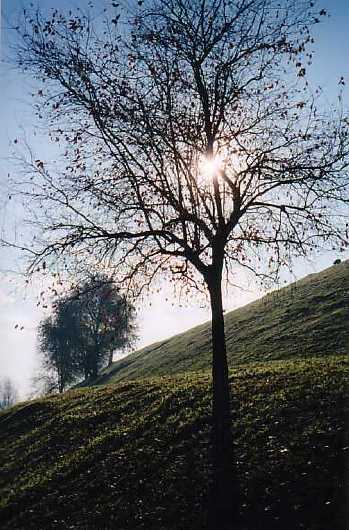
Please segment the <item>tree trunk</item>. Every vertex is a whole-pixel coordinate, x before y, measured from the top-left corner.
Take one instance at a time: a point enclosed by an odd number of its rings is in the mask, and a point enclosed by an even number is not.
[[[95,380],[97,378],[98,374],[97,356],[98,355],[96,355],[92,357],[91,362],[91,376],[92,380]]]
[[[112,351],[109,353],[108,366],[109,368],[113,363],[113,357],[114,351]]]
[[[97,378],[98,374],[99,354],[99,349],[98,340],[96,336],[95,343],[95,351],[93,352],[92,361],[92,378],[95,380]]]
[[[208,524],[209,530],[232,530],[237,528],[237,524],[239,509],[237,491],[237,482],[234,478],[233,465],[233,453],[231,421],[230,395],[225,338],[221,283],[221,275],[217,274],[210,281],[208,285],[210,296],[212,315],[212,382],[213,390],[212,413],[212,476],[209,491]]]

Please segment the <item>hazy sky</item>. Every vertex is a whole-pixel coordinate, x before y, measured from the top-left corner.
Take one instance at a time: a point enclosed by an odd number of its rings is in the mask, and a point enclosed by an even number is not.
[[[9,375],[21,390],[22,396],[28,391],[35,364],[36,325],[43,315],[41,308],[36,306],[37,301],[34,290],[26,290],[18,273],[23,269],[23,262],[18,255],[0,248],[0,375]],[[39,144],[33,137],[33,128],[34,120],[29,96],[31,83],[19,75],[3,61],[0,65],[0,230],[12,227],[21,233],[21,210],[11,203],[4,208],[7,196],[6,183],[8,173],[15,171],[13,164],[9,160],[14,138],[23,136],[23,131],[34,142],[34,146],[44,159],[48,148],[42,139]],[[349,41],[348,37],[349,17],[349,0],[324,0],[318,5],[328,9],[332,17],[316,28],[316,53],[315,60],[310,72],[310,79],[314,89],[318,84],[324,88],[328,102],[335,102],[338,92],[338,81],[342,75],[349,85]],[[209,313],[194,296],[190,306],[184,307],[164,302],[168,293],[165,285],[159,295],[153,297],[140,313],[140,345],[144,345],[179,332],[208,319]],[[6,21],[10,18],[22,7],[31,2],[24,0],[2,0],[2,52],[5,57],[10,33],[6,27]],[[318,256],[314,261],[298,264],[296,271],[298,277],[324,268],[332,264],[335,254]],[[226,300],[226,309],[241,305],[257,297],[260,293],[256,287],[250,285],[249,290],[233,291]],[[42,6],[54,6],[87,4],[87,0],[83,1],[42,0],[36,3]],[[345,86],[343,96],[345,104],[349,108],[349,89]]]

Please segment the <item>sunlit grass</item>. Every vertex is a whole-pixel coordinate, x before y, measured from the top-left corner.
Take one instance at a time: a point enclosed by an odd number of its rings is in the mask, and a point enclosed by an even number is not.
[[[229,313],[225,316],[227,348],[229,363],[233,367],[249,362],[262,362],[266,360],[279,360],[347,353],[349,345],[349,261],[333,266],[318,274],[311,275],[285,288],[270,294],[259,300]],[[208,370],[211,365],[211,326],[209,322],[168,339],[146,347],[115,363],[100,376],[100,383],[115,382],[130,378],[175,374],[189,371]]]

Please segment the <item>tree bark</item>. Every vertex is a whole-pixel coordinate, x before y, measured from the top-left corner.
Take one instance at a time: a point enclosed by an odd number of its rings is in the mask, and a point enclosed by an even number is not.
[[[212,408],[212,429],[211,433],[212,455],[212,476],[209,490],[208,523],[209,530],[232,530],[237,528],[239,509],[237,482],[234,478],[233,465],[233,455],[230,394],[228,375],[228,369],[225,339],[224,320],[222,300],[221,275],[217,274],[208,282],[212,315],[212,385],[213,389]]]
[[[97,352],[92,356],[91,361],[91,376],[92,380],[95,380],[97,378],[98,374],[98,368],[97,361],[98,363],[97,356]]]
[[[113,350],[109,353],[108,366],[109,368],[113,363],[113,355],[114,351]]]

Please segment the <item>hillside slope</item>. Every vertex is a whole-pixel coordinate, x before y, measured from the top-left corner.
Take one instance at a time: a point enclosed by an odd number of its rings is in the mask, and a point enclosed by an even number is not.
[[[229,313],[225,316],[228,359],[231,366],[243,363],[279,359],[349,353],[349,260],[315,274],[310,275],[299,281],[268,295],[257,301]],[[137,351],[117,362],[103,372],[97,382],[102,383],[140,377],[171,374],[195,370],[208,369],[210,365],[211,336],[210,323],[205,323],[190,330]]]
[[[54,529],[103,530],[203,530],[206,513],[210,405],[209,374],[191,374],[182,376],[134,381],[74,391],[21,405],[0,414],[0,525],[2,530],[49,530]],[[241,487],[241,514],[248,530],[347,530],[348,508],[345,485],[349,442],[347,421],[349,408],[348,396],[349,356],[328,357],[324,358],[248,365],[232,372],[233,424],[236,473]]]

